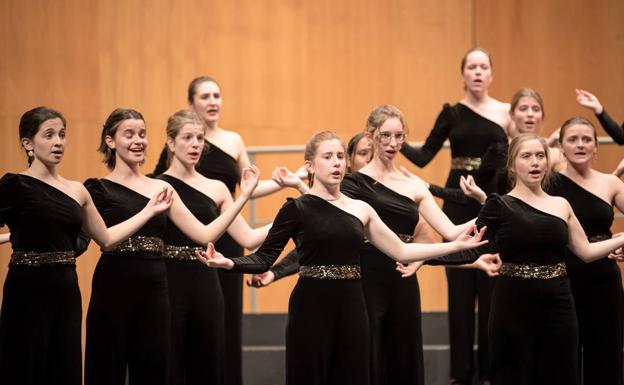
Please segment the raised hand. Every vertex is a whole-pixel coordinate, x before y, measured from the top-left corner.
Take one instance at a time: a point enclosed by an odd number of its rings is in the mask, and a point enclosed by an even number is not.
[[[260,287],[265,287],[271,284],[275,279],[275,274],[270,270],[261,274],[255,274],[251,275],[251,278],[246,280],[246,284],[251,287],[262,288]]]
[[[241,194],[245,196],[250,197],[258,184],[260,174],[258,169],[255,165],[251,165],[251,166],[243,168],[241,172],[240,190]]]
[[[499,275],[499,271],[502,264],[501,260],[498,253],[494,254],[488,254],[483,254],[472,264],[477,268],[485,272],[488,276],[493,277]]]
[[[459,185],[465,195],[477,201],[482,204],[484,203],[487,197],[485,193],[476,183],[472,175],[466,176],[461,176]]]
[[[576,89],[576,97],[577,103],[584,107],[588,108],[593,110],[596,115],[602,113],[603,107],[596,96],[589,92],[581,89]]]
[[[163,187],[158,193],[154,194],[147,204],[145,209],[151,210],[153,215],[155,215],[168,210],[171,205],[173,201],[173,189],[169,187]]]
[[[480,246],[489,242],[488,240],[482,240],[483,235],[485,232],[487,226],[483,226],[478,232],[475,224],[469,227],[461,234],[457,238],[454,242],[461,250],[474,248]]]
[[[272,174],[272,180],[282,187],[287,187],[298,188],[303,183],[301,179],[295,173],[291,172],[288,168],[279,166],[275,168]]]
[[[198,259],[205,264],[210,267],[224,268],[229,270],[233,268],[234,264],[232,260],[223,256],[222,254],[216,251],[212,242],[209,242],[205,251],[201,251],[197,250],[195,253]]]
[[[423,265],[424,261],[416,261],[418,262],[413,262],[406,265],[400,262],[396,262],[396,266],[395,270],[399,272],[400,273],[402,278],[406,278],[414,275],[420,268]]]

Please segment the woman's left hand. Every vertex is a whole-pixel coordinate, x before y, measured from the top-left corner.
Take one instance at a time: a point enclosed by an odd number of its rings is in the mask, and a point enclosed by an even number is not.
[[[221,268],[229,270],[233,268],[234,264],[232,260],[223,256],[222,254],[216,251],[212,242],[209,242],[205,251],[201,251],[197,250],[195,253],[198,259],[205,264],[210,267],[214,267]]]

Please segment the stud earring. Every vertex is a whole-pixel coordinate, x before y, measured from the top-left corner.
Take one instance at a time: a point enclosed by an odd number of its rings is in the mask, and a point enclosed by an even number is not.
[[[27,155],[29,158],[33,158],[34,157],[34,153],[33,150],[28,150]]]

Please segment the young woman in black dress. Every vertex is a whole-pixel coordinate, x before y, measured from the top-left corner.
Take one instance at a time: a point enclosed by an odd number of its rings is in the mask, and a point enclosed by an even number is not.
[[[331,132],[324,132],[314,136],[306,146],[305,163],[314,183],[308,193],[296,199],[289,199],[279,212],[266,240],[257,252],[246,257],[230,259],[224,257],[210,248],[202,255],[208,265],[252,273],[266,271],[278,257],[288,239],[294,238],[301,260],[300,278],[291,296],[287,332],[287,384],[368,384],[370,379],[369,364],[369,327],[360,279],[359,254],[365,238],[386,254],[402,262],[416,261],[447,253],[449,249],[472,247],[479,242],[479,234],[470,238],[471,226],[454,242],[443,244],[427,244],[403,243],[396,234],[387,228],[372,208],[364,202],[352,199],[341,193],[340,187],[345,171],[345,150],[338,136]]]
[[[155,216],[136,232],[131,238],[112,249],[103,252],[94,272],[92,293],[87,316],[87,328],[85,384],[123,384],[127,368],[130,384],[169,384],[170,338],[170,306],[165,264],[162,251],[167,216],[185,234],[196,243],[206,244],[219,238],[234,219],[255,188],[258,180],[257,169],[253,166],[243,170],[241,181],[241,194],[226,211],[208,225],[204,225],[189,211],[176,193],[167,214]],[[98,210],[108,225],[113,225],[133,215],[153,191],[171,187],[165,181],[149,178],[140,173],[140,165],[144,162],[147,143],[145,123],[141,113],[130,109],[117,109],[110,114],[102,129],[100,149],[111,172],[104,179],[88,179],[85,183]]]
[[[582,371],[582,383],[586,385],[622,385],[624,337],[624,296],[620,271],[615,260],[605,258],[589,263],[585,263],[571,252],[566,252],[566,268],[571,282],[579,328],[579,354]],[[597,141],[595,128],[586,118],[571,118],[563,124],[560,130],[560,146],[567,161],[567,167],[554,177],[548,192],[553,195],[564,197],[571,205],[590,242],[611,238],[611,228],[614,218],[613,206],[624,212],[624,183],[614,175],[602,173],[592,168],[592,161],[597,151]]]
[[[19,134],[28,158],[29,168],[21,173],[4,175],[0,182],[0,226],[8,225],[13,250],[4,287],[2,307],[0,315],[0,372],[4,384],[57,384],[80,385],[82,381],[81,325],[82,319],[81,301],[74,261],[78,251],[84,249],[87,244],[77,245],[81,228],[104,249],[110,248],[131,235],[152,217],[168,208],[171,202],[171,191],[160,189],[153,191],[154,198],[144,200],[136,215],[121,223],[107,229],[87,191],[81,183],[63,178],[56,170],[64,155],[66,139],[66,120],[60,112],[44,107],[38,107],[24,113],[19,124]]]
[[[222,363],[224,322],[223,315],[223,297],[216,270],[206,268],[195,256],[194,251],[204,247],[185,235],[172,221],[168,219],[163,241],[172,314],[172,359],[171,384],[207,384],[222,385]],[[169,168],[158,177],[170,184],[175,190],[182,201],[202,223],[207,224],[214,220],[232,205],[232,198],[228,189],[221,181],[206,178],[197,172],[196,167],[206,143],[204,139],[204,123],[194,111],[182,110],[169,117],[167,125],[167,144],[169,155]],[[270,224],[254,231],[239,214],[228,228],[228,232],[239,245],[249,249],[257,248],[266,237]]]
[[[188,87],[187,98],[189,109],[195,111],[205,123],[205,144],[203,153],[196,166],[197,171],[203,176],[223,182],[234,197],[241,170],[250,165],[245,145],[239,133],[221,128],[219,122],[223,100],[220,86],[215,79],[207,76],[201,76],[192,80]],[[225,325],[224,381],[224,385],[242,385],[242,303],[243,275],[235,272],[219,270],[218,274],[224,298]],[[216,247],[228,257],[243,256],[243,248],[226,233],[216,242]],[[282,187],[271,180],[260,181],[252,196],[257,198],[277,191]],[[167,168],[166,162],[168,154],[165,146],[154,171],[155,176],[163,173]],[[301,188],[305,187],[302,181],[298,181]]]
[[[503,262],[493,291],[489,328],[491,351],[491,384],[496,385],[532,384],[567,385],[579,384],[577,351],[578,345],[578,329],[573,297],[564,261],[567,248],[585,262],[591,262],[603,258],[612,251],[624,245],[623,237],[589,243],[582,227],[566,199],[546,194],[542,188],[548,179],[548,148],[545,140],[533,134],[521,134],[511,141],[508,158],[508,169],[513,188],[508,194],[502,196],[494,194],[489,197],[477,220],[477,226],[487,226],[485,236],[491,243],[476,249],[460,253],[455,262],[470,260],[484,252],[498,251]],[[444,259],[448,262],[454,260],[452,256]]]
[[[489,96],[488,89],[493,79],[491,58],[483,48],[473,48],[464,55],[460,69],[466,95],[460,102],[452,106],[445,104],[423,146],[419,148],[404,144],[400,152],[420,168],[426,166],[440,150],[445,140],[449,139],[452,157],[451,168],[445,186],[449,188],[458,188],[461,175],[470,175],[476,173],[488,148],[493,145],[506,146],[510,129],[509,104],[501,102]],[[471,383],[474,372],[473,362],[475,300],[478,300],[479,309],[478,324],[478,376],[480,380],[488,380],[487,326],[490,292],[490,281],[484,272],[461,269],[447,269],[451,364],[450,373],[453,382],[459,384]],[[460,224],[476,217],[480,207],[475,201],[459,202],[444,200],[443,210],[453,223]]]

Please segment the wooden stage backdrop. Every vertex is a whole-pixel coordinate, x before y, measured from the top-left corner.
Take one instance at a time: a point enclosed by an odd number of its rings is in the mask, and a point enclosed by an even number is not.
[[[492,54],[495,76],[490,95],[506,102],[520,86],[532,86],[541,92],[546,102],[546,132],[551,132],[569,116],[589,113],[574,103],[574,88],[583,87],[597,94],[613,116],[624,121],[624,28],[624,3],[620,0],[353,0],[242,0],[236,1],[162,0],[54,0],[1,0],[0,11],[0,172],[19,172],[27,163],[16,130],[21,113],[40,104],[61,110],[68,119],[68,149],[61,167],[62,175],[79,180],[107,174],[96,150],[102,125],[109,112],[119,106],[137,108],[146,117],[151,145],[144,172],[152,171],[165,139],[164,125],[169,114],[186,107],[186,84],[197,75],[210,75],[220,82],[223,94],[222,127],[239,132],[249,146],[303,144],[314,131],[333,129],[347,138],[363,128],[368,112],[377,104],[395,104],[406,114],[410,129],[409,141],[424,140],[444,102],[457,102],[463,93],[459,67],[462,54],[473,45],[485,46]],[[444,269],[424,267],[419,273],[423,311],[446,310],[446,286]],[[258,312],[285,312],[293,278],[257,292]],[[85,313],[90,294],[91,278],[99,253],[94,245],[77,263]],[[428,181],[443,184],[449,169],[449,154],[445,149],[424,170],[409,167]],[[277,164],[295,168],[303,162],[300,155],[263,156],[257,161],[265,178]],[[271,219],[287,195],[296,195],[289,190],[258,201],[259,219]],[[602,148],[595,167],[611,171],[623,155],[621,147],[612,145]],[[4,282],[10,247],[0,246],[0,282]]]

